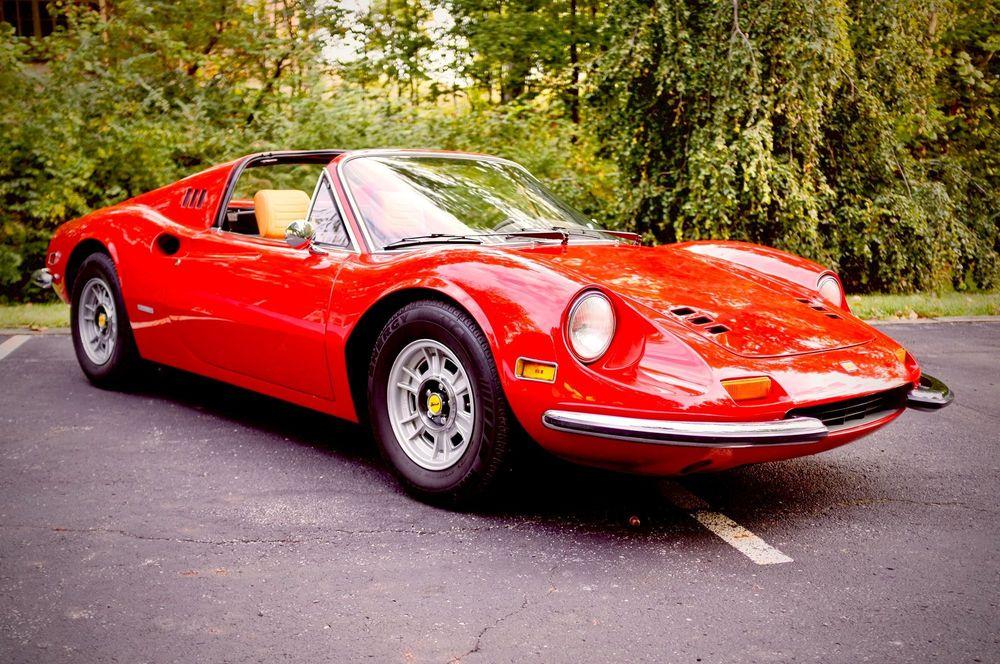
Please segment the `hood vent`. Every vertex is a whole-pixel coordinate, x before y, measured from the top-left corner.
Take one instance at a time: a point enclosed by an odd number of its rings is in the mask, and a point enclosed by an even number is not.
[[[724,325],[716,323],[712,317],[702,312],[697,311],[690,307],[683,306],[671,308],[669,311],[673,314],[691,325],[700,327],[702,331],[715,335],[722,334],[730,331],[730,328]]]
[[[831,311],[825,306],[814,300],[810,300],[805,298],[795,298],[795,301],[808,305],[810,309],[824,313],[828,318],[835,319],[839,319],[842,317]]]

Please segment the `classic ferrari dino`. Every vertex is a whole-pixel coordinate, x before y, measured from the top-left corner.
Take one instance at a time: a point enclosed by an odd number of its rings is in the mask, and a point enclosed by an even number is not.
[[[421,151],[324,151],[251,154],[62,225],[54,236],[38,283],[51,284],[72,307],[72,338],[83,373],[96,385],[121,385],[142,361],[169,365],[371,426],[383,455],[406,487],[420,497],[470,502],[488,492],[526,435],[553,454],[581,463],[637,473],[667,475],[722,469],[822,452],[873,432],[910,408],[933,410],[949,404],[953,395],[941,382],[926,375],[905,348],[852,315],[837,275],[812,262],[774,249],[739,242],[690,242],[656,247],[642,246],[637,235],[606,230],[563,203],[516,163],[483,155]]]

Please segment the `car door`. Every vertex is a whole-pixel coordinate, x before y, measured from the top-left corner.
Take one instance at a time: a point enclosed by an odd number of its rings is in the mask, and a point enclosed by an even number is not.
[[[173,289],[176,301],[172,303],[174,332],[190,354],[206,365],[323,399],[333,399],[327,364],[324,337],[332,290],[343,261],[355,254],[347,237],[347,246],[315,245],[319,252],[306,248],[292,248],[283,241],[212,229],[193,235],[173,267],[177,281],[185,287]],[[317,185],[310,207],[309,217],[321,216],[331,203],[325,203],[329,188],[324,176]]]

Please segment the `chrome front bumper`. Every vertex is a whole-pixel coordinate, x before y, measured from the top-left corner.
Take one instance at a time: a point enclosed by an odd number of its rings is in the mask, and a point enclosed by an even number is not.
[[[733,448],[772,444],[810,443],[823,439],[828,433],[828,429],[819,419],[800,417],[762,422],[713,422],[656,420],[557,410],[545,411],[542,418],[543,424],[549,429],[597,437],[644,443],[721,448]]]
[[[48,268],[43,268],[33,272],[31,276],[31,281],[40,288],[47,288],[51,287],[54,280],[53,276]]]
[[[722,448],[735,448],[776,444],[814,443],[824,438],[832,431],[820,419],[802,416],[762,422],[718,422],[663,420],[638,418],[561,410],[549,410],[542,415],[543,424],[549,429],[589,436],[633,442],[671,445]],[[906,407],[927,411],[941,409],[954,401],[954,394],[943,382],[926,374],[921,377],[919,385],[906,394]],[[899,412],[900,406],[892,412]]]
[[[940,410],[954,401],[954,394],[950,388],[938,379],[926,374],[922,374],[918,386],[911,390],[907,396],[907,407],[917,410],[926,411]]]

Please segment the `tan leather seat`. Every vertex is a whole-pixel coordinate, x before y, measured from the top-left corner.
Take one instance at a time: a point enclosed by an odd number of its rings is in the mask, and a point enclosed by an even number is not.
[[[257,191],[254,197],[254,209],[259,231],[261,237],[277,239],[284,239],[286,229],[291,222],[306,218],[310,202],[309,196],[301,190],[283,190],[266,189]]]

